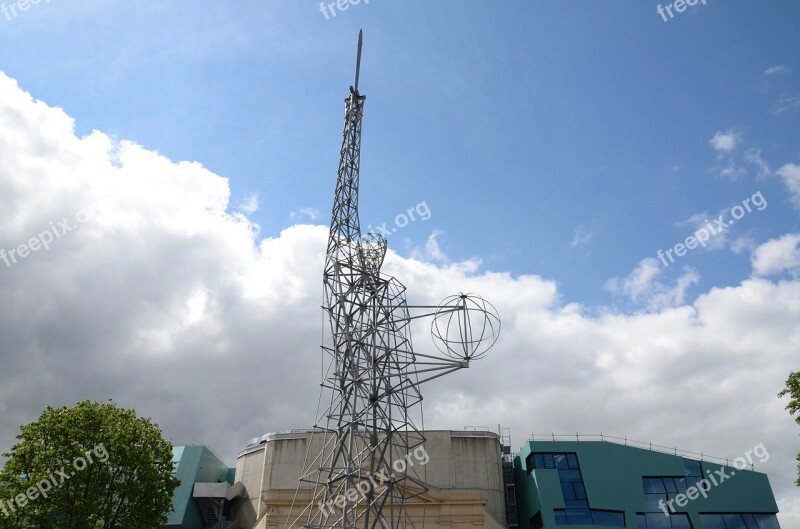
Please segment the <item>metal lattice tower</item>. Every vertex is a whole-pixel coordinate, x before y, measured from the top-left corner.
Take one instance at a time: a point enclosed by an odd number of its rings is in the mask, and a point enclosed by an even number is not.
[[[312,435],[323,436],[322,452],[308,456],[300,482],[313,485],[312,501],[303,507],[299,515],[290,515],[286,525],[316,529],[397,529],[411,526],[405,507],[409,500],[428,491],[421,473],[402,462],[426,441],[415,420],[421,417],[420,383],[469,366],[469,360],[482,356],[493,345],[501,326],[492,306],[477,296],[462,294],[448,298],[439,306],[408,306],[403,285],[393,277],[380,273],[387,248],[387,239],[375,234],[361,235],[358,206],[362,123],[365,98],[358,90],[362,42],[360,32],[355,81],[345,102],[345,119],[324,272],[324,312],[329,321],[329,336],[321,348],[330,361],[322,383],[321,402],[328,401],[327,408],[319,414]],[[413,319],[433,315],[433,336],[445,357],[415,353],[412,348],[410,326]],[[427,313],[411,315],[411,309],[426,309]]]

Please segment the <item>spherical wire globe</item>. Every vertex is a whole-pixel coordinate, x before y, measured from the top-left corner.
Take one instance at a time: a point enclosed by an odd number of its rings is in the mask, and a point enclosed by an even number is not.
[[[476,294],[471,293],[467,294],[460,293],[446,298],[440,303],[433,318],[431,332],[434,343],[439,351],[451,358],[469,361],[481,358],[486,355],[496,342],[500,331],[500,318],[495,308],[492,304]]]

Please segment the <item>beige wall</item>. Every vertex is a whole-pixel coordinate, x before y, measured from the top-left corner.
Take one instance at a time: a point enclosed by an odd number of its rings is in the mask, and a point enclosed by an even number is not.
[[[406,509],[416,529],[474,529],[501,529],[505,527],[505,520],[499,436],[489,432],[453,431],[438,430],[424,432],[427,440],[424,446],[429,461],[423,466],[418,464],[412,469],[420,479],[427,483],[430,490],[423,498],[412,500]],[[237,459],[236,480],[243,482],[248,498],[235,504],[242,529],[249,529],[254,526],[259,513],[263,515],[256,526],[260,529],[284,529],[290,512],[293,521],[310,502],[312,484],[303,484],[297,494],[298,479],[306,463],[307,452],[310,462],[321,451],[322,434],[311,435],[305,430],[290,433],[271,434],[265,443],[245,449]],[[297,492],[296,506],[292,510],[292,502]],[[419,463],[420,459],[410,458],[412,462]]]

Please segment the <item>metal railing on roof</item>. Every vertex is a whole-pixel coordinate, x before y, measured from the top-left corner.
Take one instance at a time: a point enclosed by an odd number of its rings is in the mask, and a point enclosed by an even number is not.
[[[645,449],[662,453],[684,457],[697,460],[710,462],[727,466],[732,466],[734,460],[743,458],[734,458],[722,457],[680,449],[676,447],[670,447],[657,444],[650,442],[639,441],[625,437],[621,437],[606,435],[602,433],[598,434],[537,434],[531,433],[529,437],[530,441],[542,441],[546,440],[557,441],[594,441],[609,442],[622,445]],[[754,470],[754,464],[750,462],[746,462],[744,469]]]

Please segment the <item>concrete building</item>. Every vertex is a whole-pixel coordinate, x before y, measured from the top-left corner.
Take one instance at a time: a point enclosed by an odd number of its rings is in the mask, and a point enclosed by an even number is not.
[[[514,467],[518,515],[521,526],[532,529],[552,529],[558,526],[569,526],[574,529],[585,529],[589,527],[620,527],[628,529],[780,529],[776,516],[778,510],[767,476],[749,469],[750,460],[714,463],[606,441],[529,441],[514,458]]]
[[[505,498],[500,438],[497,434],[483,431],[442,431],[425,431],[426,440],[424,453],[416,452],[407,458],[408,471],[427,483],[430,490],[422,496],[408,501],[407,510],[415,526],[430,529],[506,529]],[[290,514],[291,506],[297,492],[298,478],[303,471],[307,454],[317,454],[321,451],[322,436],[318,433],[312,436],[310,430],[298,430],[287,433],[271,434],[252,440],[238,458],[236,468],[236,479],[243,484],[246,498],[236,502],[234,515],[244,529],[283,529]],[[311,484],[304,484],[299,491],[292,516],[293,520],[301,513],[302,507],[311,504]]]

